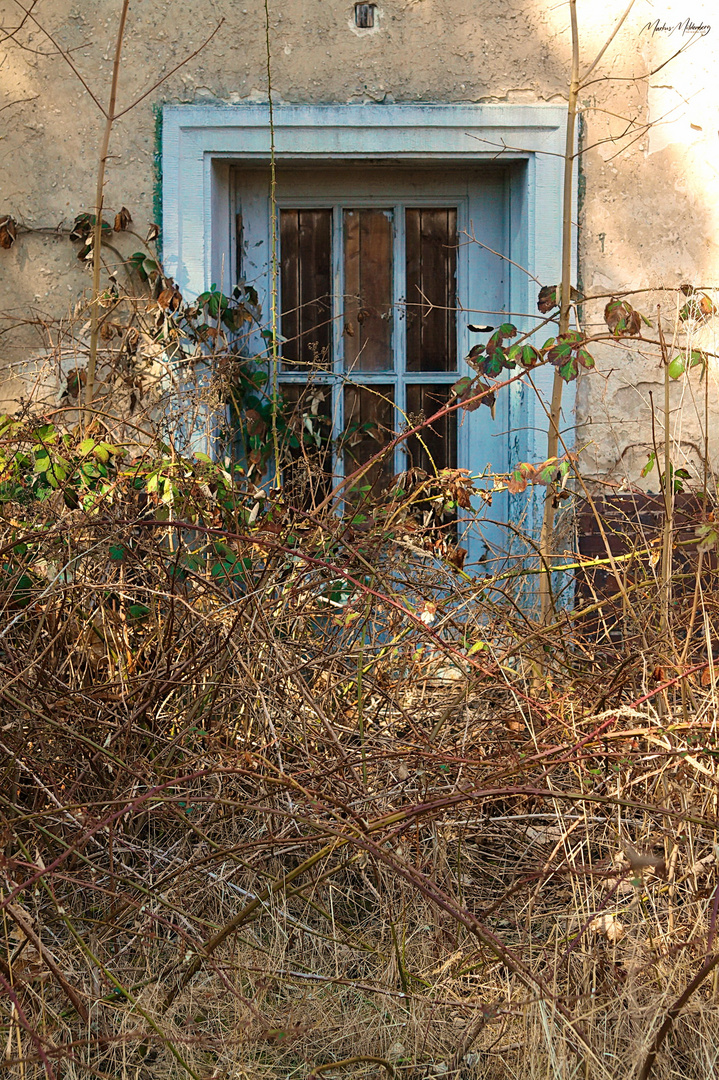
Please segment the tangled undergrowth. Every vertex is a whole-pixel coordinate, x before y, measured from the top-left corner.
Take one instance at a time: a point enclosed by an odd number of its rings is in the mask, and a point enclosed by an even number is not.
[[[462,572],[456,550],[437,544],[427,508],[441,488],[465,482],[458,473],[396,488],[392,502],[349,518],[294,509],[208,460],[187,461],[155,447],[131,457],[96,424],[81,434],[9,420],[3,429],[0,786],[2,952],[0,1010],[5,1075],[16,1080],[130,1080],[347,1076],[531,1078],[708,1077],[719,1053],[717,987],[717,700],[712,646],[716,589],[708,559],[691,587],[676,590],[670,635],[661,633],[652,558],[637,545],[620,597],[622,636],[603,634],[617,595],[590,596],[584,610],[562,610],[550,626],[539,625],[517,592],[530,579],[505,568],[479,579]]]

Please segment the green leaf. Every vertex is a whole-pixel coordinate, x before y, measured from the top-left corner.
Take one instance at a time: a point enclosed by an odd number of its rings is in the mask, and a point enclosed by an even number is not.
[[[125,549],[123,545],[114,544],[110,546],[109,550],[110,560],[117,562],[121,562],[126,554]]]
[[[229,306],[229,300],[223,294],[213,290],[207,303],[208,312],[212,318],[217,318],[220,313],[224,313]]]
[[[571,356],[568,360],[557,368],[559,374],[562,379],[567,382],[572,381],[577,377],[579,369],[575,356]]]
[[[542,362],[542,355],[535,347],[530,344],[526,344],[520,347],[515,345],[510,351],[510,355],[516,347],[520,349],[518,357],[519,363],[527,370],[532,369]]]
[[[139,619],[146,618],[150,613],[150,609],[146,605],[139,603],[129,605],[128,612],[129,616],[134,619]]]
[[[655,466],[656,460],[656,455],[654,451],[652,451],[649,456],[647,462],[641,471],[641,477],[646,478],[650,473]]]
[[[88,437],[81,442],[78,447],[78,451],[81,455],[85,456],[89,454],[94,448],[96,444],[94,439]]]
[[[685,362],[682,356],[678,355],[669,363],[668,370],[669,377],[675,380],[685,373]]]
[[[550,362],[556,366],[566,360],[572,353],[574,348],[572,343],[563,339],[559,339],[549,352],[547,358]]]
[[[237,560],[234,561],[224,560],[222,562],[216,563],[212,566],[211,574],[212,578],[230,577],[234,568],[237,564]]]

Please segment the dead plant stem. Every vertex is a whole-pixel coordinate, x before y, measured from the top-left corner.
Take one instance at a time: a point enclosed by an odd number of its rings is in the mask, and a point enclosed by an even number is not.
[[[123,41],[129,4],[129,0],[123,0],[120,15],[112,73],[110,93],[98,163],[95,205],[95,217],[93,229],[93,275],[92,284],[90,342],[85,390],[86,421],[89,422],[95,390],[100,312],[99,300],[100,290],[102,232],[102,220],[106,166],[109,152],[109,146],[115,115],[115,110],[121,62]]]
[[[569,92],[564,163],[561,281],[559,300],[560,306],[559,337],[568,332],[571,310],[571,272],[572,268],[571,249],[573,233],[573,182],[574,148],[579,87],[579,43],[577,21],[576,0],[569,0],[572,43],[571,79]],[[551,565],[551,558],[554,552],[554,521],[557,489],[555,484],[549,484],[546,491],[539,546],[542,560]],[[563,381],[557,369],[554,373],[547,442],[547,459],[555,458],[557,454],[563,390]],[[548,571],[540,577],[540,617],[543,624],[548,622],[554,609],[551,575]]]

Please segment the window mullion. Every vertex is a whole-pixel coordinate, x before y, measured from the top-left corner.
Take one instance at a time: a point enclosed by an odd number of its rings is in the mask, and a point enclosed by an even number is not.
[[[344,393],[342,376],[344,368],[344,265],[343,208],[337,202],[333,207],[332,238],[332,308],[331,312],[332,324],[332,368],[334,375],[332,382],[332,431],[341,434],[344,430]],[[344,462],[342,452],[337,448],[339,440],[334,438],[333,469],[337,477],[344,477]]]
[[[394,209],[393,277],[393,344],[395,379],[395,429],[399,430],[406,413],[406,387],[405,383],[406,363],[406,311],[405,306],[406,294],[405,233],[404,205],[396,202]],[[402,443],[394,449],[394,471],[396,475],[404,471],[406,466],[406,453]]]

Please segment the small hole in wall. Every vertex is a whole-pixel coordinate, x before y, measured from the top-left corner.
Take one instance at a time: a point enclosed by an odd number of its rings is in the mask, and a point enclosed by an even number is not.
[[[355,3],[355,25],[360,28],[373,28],[375,24],[375,13],[376,5],[371,3]]]

